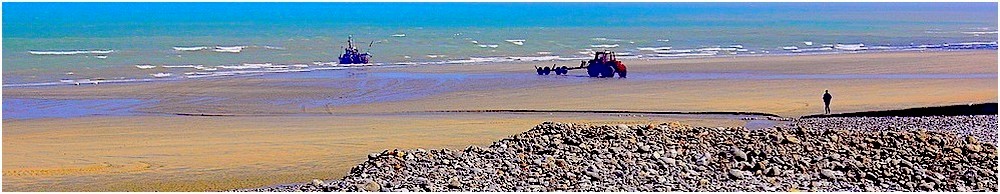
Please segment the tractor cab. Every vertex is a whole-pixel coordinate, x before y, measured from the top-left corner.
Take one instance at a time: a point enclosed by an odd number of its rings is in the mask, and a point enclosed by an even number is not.
[[[587,69],[589,77],[599,77],[604,78],[613,77],[617,73],[621,78],[625,78],[627,74],[627,70],[625,65],[621,61],[617,60],[613,51],[597,51],[595,55],[594,59],[587,61]]]

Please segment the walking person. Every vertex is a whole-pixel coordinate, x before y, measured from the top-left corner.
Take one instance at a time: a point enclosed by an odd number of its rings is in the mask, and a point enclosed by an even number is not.
[[[825,94],[823,96],[823,100],[825,104],[825,114],[830,114],[830,104],[833,97],[832,96],[829,92],[829,90],[825,90]]]

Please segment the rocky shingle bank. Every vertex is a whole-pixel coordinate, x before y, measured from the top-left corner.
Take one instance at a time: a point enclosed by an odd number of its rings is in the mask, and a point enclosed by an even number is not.
[[[796,120],[785,126],[762,129],[692,127],[678,124],[594,126],[545,122],[528,131],[495,142],[487,147],[472,146],[462,150],[393,150],[369,155],[368,160],[352,169],[344,179],[241,190],[246,191],[992,191],[997,191],[998,162],[996,145],[997,115],[980,116],[916,117],[909,118],[891,117],[832,118]]]

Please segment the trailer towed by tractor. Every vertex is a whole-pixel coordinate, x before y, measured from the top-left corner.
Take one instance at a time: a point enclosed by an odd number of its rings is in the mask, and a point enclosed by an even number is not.
[[[556,75],[563,75],[567,74],[569,70],[586,68],[589,77],[595,77],[606,78],[613,77],[617,73],[620,78],[626,78],[627,74],[627,68],[624,63],[616,59],[613,51],[600,51],[595,53],[594,59],[587,61],[582,61],[579,67],[569,67],[565,66],[557,67],[554,65],[551,67],[535,67],[538,75],[547,75],[554,71]]]

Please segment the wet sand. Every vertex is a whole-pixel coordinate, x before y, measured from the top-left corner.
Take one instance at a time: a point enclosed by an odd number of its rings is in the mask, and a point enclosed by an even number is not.
[[[3,191],[96,191],[119,190],[138,191],[193,191],[247,188],[306,180],[339,178],[352,166],[363,160],[366,154],[388,148],[456,148],[487,143],[520,132],[543,121],[590,123],[638,123],[681,122],[694,125],[739,126],[744,122],[731,118],[606,114],[587,114],[433,113],[444,110],[622,110],[645,111],[742,111],[771,113],[792,118],[822,112],[820,96],[828,88],[834,96],[834,113],[974,103],[997,102],[997,51],[964,51],[960,52],[913,52],[662,60],[629,60],[629,79],[597,79],[582,77],[585,71],[571,71],[569,76],[536,76],[532,67],[536,65],[579,65],[578,61],[475,65],[443,65],[270,75],[232,78],[154,83],[25,88],[4,88],[4,99],[86,100],[91,99],[126,99],[146,102],[129,108],[130,113],[72,118],[3,119]],[[178,114],[218,116],[175,116]]]
[[[547,120],[573,121],[600,124],[644,124],[666,122],[679,122],[705,125],[738,126],[743,124],[732,119],[665,117],[620,117],[616,114],[595,115],[503,114],[464,114],[323,116],[241,117],[209,117],[155,116],[54,119],[8,122],[4,124],[4,191],[119,191],[123,190],[160,191],[198,191],[256,187],[315,179],[328,179],[342,176],[368,153],[388,148],[446,148],[459,149],[471,145],[485,145]]]

